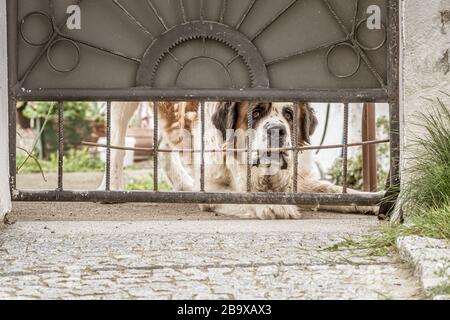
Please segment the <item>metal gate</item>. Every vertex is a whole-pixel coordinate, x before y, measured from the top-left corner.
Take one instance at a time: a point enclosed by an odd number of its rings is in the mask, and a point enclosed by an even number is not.
[[[347,148],[378,143],[374,141],[348,144],[348,104],[354,102],[386,102],[390,104],[391,186],[399,185],[398,36],[398,0],[147,0],[133,1],[115,0],[79,1],[59,0],[12,0],[7,2],[10,130],[10,184],[14,201],[76,201],[185,202],[206,203],[375,205],[383,199],[378,193],[354,194],[346,194]],[[206,192],[190,193],[152,191],[139,192],[109,191],[109,180],[105,191],[66,192],[63,185],[64,125],[64,101],[83,101],[108,101],[107,124],[107,177],[110,177],[111,121],[111,101],[182,101],[189,100],[208,101],[338,102],[344,105],[344,143],[333,148],[344,148],[344,194],[268,193],[223,194]],[[17,101],[59,101],[59,177],[57,190],[25,191],[16,189],[16,105]],[[158,170],[158,132],[155,128],[155,178]],[[68,21],[79,14],[81,28],[68,27]],[[369,29],[368,24],[373,17],[376,25],[377,12],[381,22],[374,30]],[[303,149],[327,148],[316,146],[300,147],[296,145],[292,151],[298,154]]]

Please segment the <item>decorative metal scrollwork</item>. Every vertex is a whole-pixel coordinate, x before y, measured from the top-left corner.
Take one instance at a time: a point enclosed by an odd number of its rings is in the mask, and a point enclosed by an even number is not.
[[[321,44],[309,49],[304,49],[272,59],[265,59],[256,42],[274,23],[289,12],[301,0],[292,0],[252,34],[245,34],[240,30],[246,20],[254,11],[258,0],[249,0],[248,4],[235,25],[226,24],[225,19],[229,5],[229,0],[224,0],[220,2],[219,14],[216,21],[206,20],[204,12],[204,0],[200,0],[200,18],[196,20],[188,19],[185,0],[178,0],[178,9],[182,20],[171,26],[159,11],[157,6],[153,0],[144,0],[148,8],[164,29],[160,34],[156,34],[150,30],[125,6],[125,1],[110,0],[119,11],[123,13],[132,24],[149,38],[147,49],[140,57],[134,57],[111,48],[100,47],[94,43],[76,38],[63,31],[68,15],[59,25],[56,21],[53,6],[53,0],[48,0],[50,14],[43,11],[34,11],[27,14],[22,18],[19,27],[19,33],[24,42],[34,47],[43,47],[42,51],[29,67],[21,81],[22,83],[41,57],[46,55],[48,63],[52,69],[60,73],[68,73],[80,66],[83,45],[127,60],[139,64],[136,80],[138,86],[153,86],[158,69],[162,60],[167,57],[174,60],[179,66],[173,86],[177,87],[178,78],[186,66],[194,60],[207,59],[218,65],[224,72],[228,78],[230,88],[237,88],[229,67],[237,60],[242,61],[247,68],[251,87],[270,88],[270,73],[268,69],[272,66],[288,60],[314,52],[324,50],[326,70],[334,77],[342,79],[354,77],[364,62],[383,89],[387,85],[365,52],[380,50],[387,43],[387,33],[386,26],[382,25],[383,38],[381,42],[372,46],[365,43],[361,36],[361,30],[367,18],[358,19],[359,0],[354,0],[354,8],[350,30],[328,0],[320,0],[345,34],[344,38]],[[180,61],[173,52],[174,48],[183,43],[198,39],[216,41],[235,51],[236,56],[226,62],[212,55],[201,54],[190,57],[185,61]],[[350,48],[355,57],[355,67],[348,73],[337,73],[331,62],[333,55],[341,48]],[[25,32],[25,26],[30,23],[29,18],[38,16],[43,18],[48,25],[49,33],[43,40],[32,40]],[[64,68],[57,65],[53,58],[53,51],[59,44],[68,44],[73,50],[74,60],[73,64]],[[84,0],[78,0],[75,4],[82,5]]]
[[[78,44],[74,41],[70,39],[61,32],[59,28],[55,23],[55,19],[46,13],[41,11],[36,11],[28,14],[22,19],[20,24],[19,31],[22,38],[26,43],[32,46],[41,46],[45,45],[46,49],[46,55],[48,63],[55,71],[63,73],[72,71],[76,69],[79,65],[81,60],[80,54],[80,48]],[[51,31],[48,35],[44,40],[34,42],[30,39],[26,37],[24,27],[29,19],[36,16],[39,16],[44,18],[48,25]],[[74,49],[76,59],[72,67],[64,68],[58,67],[56,63],[52,59],[52,52],[58,43],[67,43],[71,45]]]

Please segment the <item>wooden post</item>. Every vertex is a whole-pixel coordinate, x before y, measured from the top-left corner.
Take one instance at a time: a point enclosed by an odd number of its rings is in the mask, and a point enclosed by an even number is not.
[[[363,146],[363,190],[366,192],[373,192],[377,191],[377,168],[376,149],[376,144]],[[375,103],[366,103],[363,107],[362,132],[362,138],[363,142],[376,140],[376,126]]]

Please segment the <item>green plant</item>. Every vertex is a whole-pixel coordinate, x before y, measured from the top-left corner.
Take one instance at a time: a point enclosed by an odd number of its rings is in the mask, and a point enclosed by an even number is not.
[[[64,172],[100,172],[104,170],[104,164],[100,159],[97,154],[90,153],[87,148],[79,150],[72,149],[66,152],[64,159]],[[52,153],[48,160],[28,161],[17,171],[20,173],[44,173],[57,172],[58,168],[58,157],[56,153]],[[26,157],[25,153],[19,152],[18,151],[16,159],[17,165],[22,164]]]
[[[441,239],[450,239],[450,111],[440,100],[437,107],[432,107],[430,112],[417,114],[418,124],[422,129],[421,133],[415,137],[411,151],[415,156],[410,159],[410,166],[407,170],[407,179],[400,196],[405,213],[408,218],[408,223],[404,225],[398,224],[392,224],[384,227],[358,241],[348,238],[327,250],[336,250],[340,248],[349,248],[366,250],[369,255],[384,255],[390,252],[394,246],[397,238],[403,236],[409,236],[413,235]],[[448,292],[449,286],[444,286],[441,291]]]
[[[362,250],[365,250],[367,255],[372,256],[383,256],[389,253],[395,245],[397,238],[407,236],[419,236],[440,239],[450,239],[450,200],[444,207],[432,209],[425,215],[418,215],[411,218],[408,224],[390,224],[378,229],[374,232],[364,237],[360,240],[349,239],[345,239],[334,246],[326,249],[332,251],[342,248]]]
[[[57,104],[54,102],[36,102],[27,104],[24,111],[24,115],[30,119],[34,119],[45,118],[50,113],[50,119],[57,119],[58,115],[58,108],[54,107]],[[64,102],[64,118],[68,120],[76,120],[85,119],[88,111],[91,106],[91,104],[87,102]]]
[[[348,159],[348,170],[347,183],[349,187],[357,190],[361,190],[363,186],[363,157],[361,149],[352,157]],[[379,190],[384,190],[388,175],[388,171],[383,168],[388,167],[389,159],[389,148],[388,144],[379,144],[376,146],[377,154],[377,183]],[[328,177],[334,184],[341,185],[343,184],[343,158],[337,159],[326,173]],[[386,116],[378,119],[376,124],[379,137],[387,137],[389,130],[389,121]]]
[[[348,159],[348,166],[347,185],[351,188],[359,190],[362,189],[363,183],[363,166],[362,153],[358,152],[354,157]],[[333,183],[338,185],[342,185],[344,177],[342,167],[343,169],[343,160],[344,159],[340,158],[335,160],[333,164],[327,172],[327,176],[330,178]]]
[[[408,167],[406,171],[407,178],[401,195],[404,205],[405,212],[409,214],[422,215],[427,215],[428,209],[441,208],[448,204],[450,197],[450,109],[445,106],[441,101],[438,101],[438,105],[431,108],[430,112],[426,113],[421,112],[416,116],[417,120],[416,125],[420,133],[415,135],[413,143],[409,150],[411,156],[408,160]]]
[[[153,176],[149,175],[149,176],[141,178],[130,179],[129,183],[125,186],[125,189],[129,191],[144,191],[153,190],[154,188],[154,181]],[[159,182],[159,188],[158,186],[159,191],[170,191],[173,189],[172,188],[167,181],[160,179]]]
[[[87,147],[80,150],[72,149],[67,152],[64,158],[64,170],[67,172],[100,172],[105,170],[105,166],[99,157],[97,153],[90,153]],[[53,156],[56,157],[56,155]]]
[[[105,118],[101,107],[98,103],[82,102],[64,102],[64,144],[67,149],[80,148],[81,142],[99,134],[98,131],[102,132],[101,127],[104,127]],[[25,108],[23,113],[25,117],[33,119],[34,128],[39,131],[39,158],[49,160],[50,155],[57,150],[58,140],[58,115],[59,109],[56,103],[52,102],[35,102],[33,103],[28,103]]]

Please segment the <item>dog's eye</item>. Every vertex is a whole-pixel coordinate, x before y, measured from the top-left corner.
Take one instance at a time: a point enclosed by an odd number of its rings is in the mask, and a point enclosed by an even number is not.
[[[285,118],[289,121],[292,121],[293,119],[293,112],[290,110],[285,110],[284,114]]]
[[[256,111],[253,111],[252,115],[253,119],[258,119],[260,117],[261,113],[259,110],[254,110]]]

